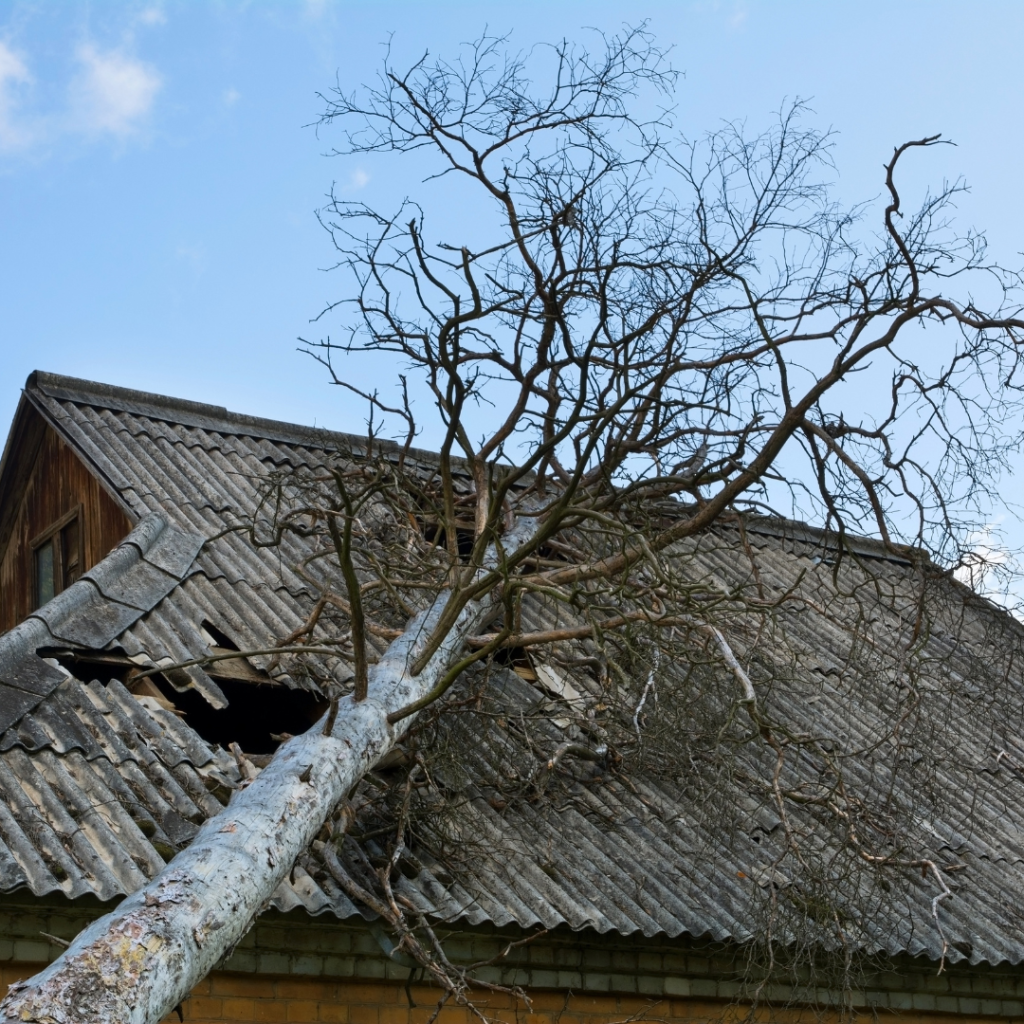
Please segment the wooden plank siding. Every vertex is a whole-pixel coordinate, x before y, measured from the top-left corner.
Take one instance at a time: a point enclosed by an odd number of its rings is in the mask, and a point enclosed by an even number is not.
[[[31,541],[77,508],[81,508],[82,571],[86,571],[99,561],[130,532],[132,525],[128,516],[110,496],[90,470],[35,409],[25,405],[19,412],[20,423],[12,434],[12,447],[5,467],[3,492],[0,496],[0,516],[5,521],[0,540],[3,555],[0,559],[0,634],[18,624],[33,610],[34,570]]]

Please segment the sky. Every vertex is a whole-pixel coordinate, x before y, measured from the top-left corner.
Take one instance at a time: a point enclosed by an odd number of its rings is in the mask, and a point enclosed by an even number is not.
[[[884,162],[899,142],[940,131],[958,145],[929,152],[926,173],[934,183],[963,174],[973,190],[958,204],[961,223],[986,229],[994,257],[1016,267],[1021,261],[1024,215],[1017,178],[1024,163],[1019,55],[1024,36],[1024,4],[1013,2],[725,0],[718,2],[577,2],[570,0],[454,3],[333,0],[148,3],[0,0],[0,423],[9,423],[25,378],[35,368],[227,406],[231,410],[345,430],[362,430],[365,408],[328,382],[320,368],[296,351],[296,337],[323,335],[311,319],[339,295],[330,242],[315,218],[333,184],[346,196],[385,204],[420,187],[383,164],[329,155],[332,133],[315,130],[325,89],[356,87],[376,73],[388,39],[399,56],[449,52],[487,28],[523,46],[646,20],[684,75],[677,98],[680,121],[692,135],[734,118],[762,126],[787,98],[809,99],[813,126],[836,129],[837,194],[847,202],[879,196]],[[373,370],[353,363],[353,380],[373,387]]]

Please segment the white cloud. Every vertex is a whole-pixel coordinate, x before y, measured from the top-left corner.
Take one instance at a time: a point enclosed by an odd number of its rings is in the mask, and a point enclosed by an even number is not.
[[[350,175],[349,189],[352,191],[358,191],[365,187],[371,179],[370,174],[361,168],[355,168]]]
[[[1001,566],[1005,565],[1010,557],[1008,551],[999,544],[995,537],[995,524],[989,524],[983,530],[974,532],[968,539],[970,550],[963,557],[960,563],[954,570],[954,577],[980,594],[991,589],[993,578]]]
[[[305,0],[305,8],[306,14],[310,19],[317,20],[324,15],[327,9],[329,0]]]
[[[9,47],[0,40],[0,150],[14,149],[24,147],[30,143],[34,134],[30,126],[17,118],[17,86],[29,84],[31,78],[26,63]]]
[[[160,25],[165,24],[167,20],[163,10],[156,6],[152,6],[145,9],[139,14],[138,19],[140,23],[147,25]]]
[[[960,563],[952,572],[955,578],[979,594],[1000,605],[1006,607],[1019,617],[1024,615],[1024,567],[1006,545],[999,532],[1000,518],[974,533],[968,538],[969,551],[962,556]]]
[[[234,105],[241,97],[240,92],[234,88],[227,88],[222,95],[222,99],[225,105],[229,107]]]
[[[101,52],[91,44],[84,44],[77,53],[83,71],[73,80],[71,88],[72,128],[90,134],[110,133],[123,136],[135,131],[151,109],[162,80],[152,66],[119,51]]]
[[[152,66],[130,55],[122,49],[102,50],[90,43],[83,44],[77,51],[78,71],[70,81],[68,106],[62,110],[29,110],[27,88],[35,84],[27,60],[8,44],[0,40],[0,153],[36,150],[70,133],[94,137],[105,135],[124,137],[140,128],[161,87],[161,78]]]

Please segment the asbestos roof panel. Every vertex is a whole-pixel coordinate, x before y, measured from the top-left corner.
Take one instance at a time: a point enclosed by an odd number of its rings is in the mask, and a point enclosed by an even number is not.
[[[420,870],[396,883],[416,906],[442,920],[675,936],[684,934],[742,941],[757,933],[766,893],[788,891],[775,874],[786,832],[765,794],[749,783],[766,767],[755,753],[739,755],[726,827],[713,828],[698,793],[670,774],[630,779],[558,776],[557,799],[497,801],[480,781],[531,768],[500,722],[534,714],[536,749],[549,753],[574,736],[574,714],[593,705],[599,690],[585,671],[570,673],[576,704],[508,672],[495,673],[483,712],[454,715],[449,729],[463,762],[458,821],[464,840],[455,868],[417,849]],[[149,662],[201,657],[209,651],[201,629],[207,620],[245,650],[266,647],[301,625],[313,594],[292,565],[313,553],[290,535],[279,550],[255,549],[236,527],[256,505],[260,475],[281,466],[318,467],[327,451],[359,449],[362,440],[233,414],[223,409],[38,374],[28,395],[141,519],[135,559],[124,549],[66,603],[17,629],[20,649],[54,642],[46,628]],[[0,888],[110,897],[138,886],[212,813],[240,775],[232,757],[206,743],[175,715],[144,706],[117,683],[71,678],[47,665],[19,666],[9,634],[0,640],[0,713]],[[985,704],[992,609],[966,601],[958,620],[945,622],[922,642],[922,664],[948,682],[929,734],[935,755],[926,773],[908,768],[897,778],[883,759],[850,766],[850,783],[873,795],[902,785],[923,810],[906,839],[944,862],[954,857],[968,866],[952,878],[957,894],[940,905],[945,932],[976,960],[1024,960],[1024,905],[1006,897],[1024,884],[1024,775],[1012,766],[1024,763],[1024,681],[1019,710],[1010,716]],[[870,580],[854,558],[840,566],[841,596],[832,591],[833,540],[802,524],[755,521],[747,525],[745,539],[731,529],[679,544],[666,557],[686,561],[688,574],[730,588],[765,586],[769,599],[796,587],[803,604],[780,609],[772,630],[756,639],[758,655],[789,675],[764,696],[796,729],[842,731],[850,746],[869,744],[886,725],[888,704],[905,684],[893,669],[892,645],[915,614],[906,559],[889,557],[875,541],[849,537],[846,549],[871,564]],[[851,868],[842,884],[864,949],[941,956],[941,938],[930,912],[935,888],[914,873],[883,899]],[[313,848],[274,896],[276,908],[356,914]],[[861,612],[856,594],[869,583],[878,595],[854,665],[845,624]],[[563,621],[543,602],[525,603],[523,628],[543,630]],[[352,673],[340,656],[313,661],[323,675],[344,683]],[[756,575],[745,552],[747,544],[758,560]],[[169,528],[155,530],[155,513]]]
[[[70,678],[45,703],[60,700],[64,718],[73,710],[80,729],[93,741],[71,744],[44,736],[26,736],[9,729],[0,742],[0,888],[5,891],[27,885],[36,894],[60,890],[70,897],[90,893],[104,900],[129,893],[164,867],[164,857],[193,836],[199,823],[222,806],[208,790],[206,780],[211,777],[238,785],[238,766],[222,751],[213,750],[169,712],[150,712],[117,683],[85,685]],[[293,894],[285,882],[282,901],[318,912],[327,904],[322,893]]]

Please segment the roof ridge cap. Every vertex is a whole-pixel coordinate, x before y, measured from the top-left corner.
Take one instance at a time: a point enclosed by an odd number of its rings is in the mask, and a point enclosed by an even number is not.
[[[76,378],[37,370],[32,372],[26,382],[25,391],[39,393],[46,397],[65,400],[128,412],[134,411],[173,423],[189,426],[198,426],[229,434],[234,433],[321,447],[365,447],[366,437],[356,434],[236,412],[220,406]],[[374,439],[375,444],[388,448],[402,448],[397,442],[384,439]],[[417,448],[410,448],[410,455],[422,457],[427,453]]]
[[[71,393],[84,399],[95,398],[104,399],[118,403],[117,407],[131,403],[143,404],[163,408],[204,414],[212,417],[229,418],[240,415],[230,412],[226,407],[108,384],[99,382],[36,370],[29,375],[25,386],[26,390],[39,390],[50,397],[53,391]]]
[[[226,434],[235,434],[330,450],[365,451],[368,438],[364,435],[234,412],[223,407],[36,370],[26,380],[25,392],[39,394],[35,402],[45,406],[45,398],[63,400],[149,416],[155,419],[186,426],[195,426]],[[437,459],[437,453],[411,445],[407,453],[412,459],[433,464]],[[405,447],[401,442],[375,437],[372,444],[383,451],[398,453]],[[453,458],[453,464],[462,465],[464,460]]]
[[[883,559],[902,564],[911,564],[914,558],[920,557],[931,564],[931,555],[926,549],[903,544],[894,544],[889,548],[881,538],[848,531],[844,531],[782,516],[766,516],[758,514],[741,513],[744,527],[749,532],[777,537],[781,539],[811,543],[820,543],[825,547],[835,550],[842,545],[854,553]]]

